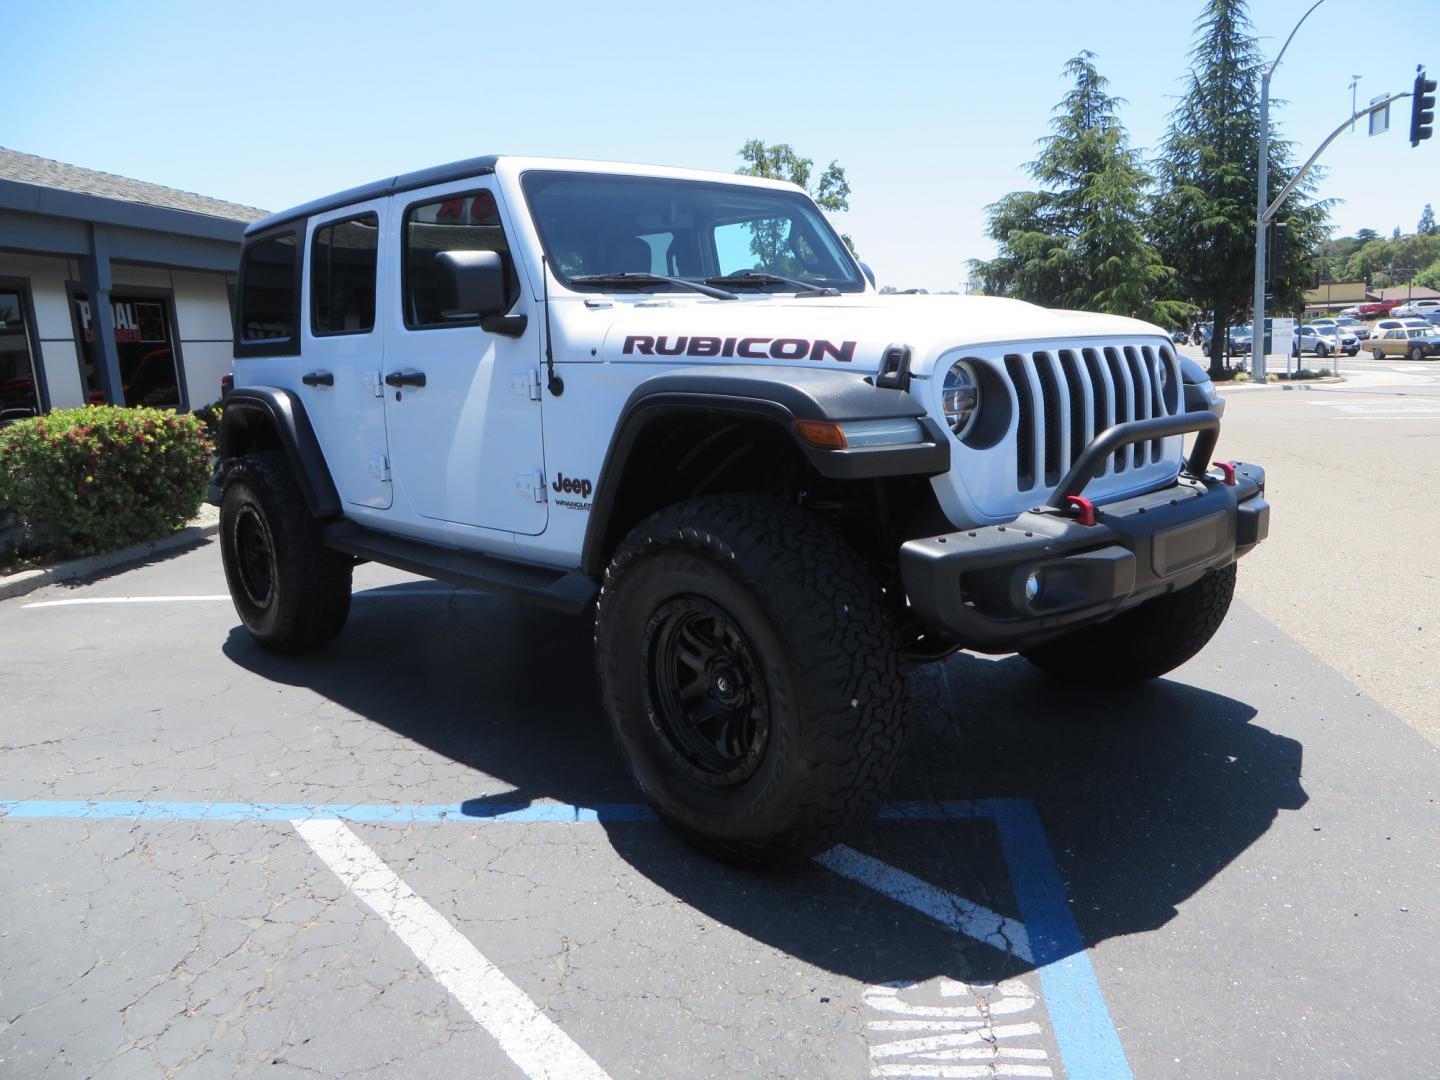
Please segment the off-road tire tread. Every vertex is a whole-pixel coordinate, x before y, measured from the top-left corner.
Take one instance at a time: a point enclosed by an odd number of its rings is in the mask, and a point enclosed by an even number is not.
[[[1236,563],[1209,572],[1194,584],[1151,600],[1104,623],[1073,632],[1022,653],[1026,659],[1057,680],[1098,687],[1117,687],[1160,677],[1198,654],[1217,632],[1231,606],[1236,580]]]
[[[248,487],[263,510],[274,539],[279,610],[272,627],[262,634],[245,622],[259,646],[276,653],[297,653],[317,650],[339,634],[347,619],[351,600],[353,559],[324,546],[321,539],[321,523],[312,516],[284,455],[278,451],[262,451],[241,456],[228,468],[224,482],[227,496],[235,484]],[[222,496],[221,545],[228,552],[229,526]],[[238,583],[232,583],[231,591],[238,609],[243,601]],[[228,554],[225,560],[227,580],[231,576]]]
[[[698,848],[727,861],[751,865],[792,863],[830,847],[844,831],[873,813],[892,785],[906,743],[905,684],[900,672],[898,639],[889,605],[873,571],[840,534],[799,508],[762,496],[726,495],[697,498],[662,510],[638,525],[620,546],[605,573],[595,613],[595,649],[603,702],[623,756],[616,717],[622,665],[633,665],[636,659],[609,647],[612,613],[632,571],[660,552],[677,548],[706,557],[757,597],[784,646],[805,728],[798,750],[809,769],[792,803],[797,812],[785,830],[765,839],[716,837],[657,805],[663,820]]]

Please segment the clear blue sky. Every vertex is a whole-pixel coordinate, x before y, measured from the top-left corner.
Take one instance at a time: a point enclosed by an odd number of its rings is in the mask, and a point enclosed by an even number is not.
[[[1082,48],[1095,51],[1136,146],[1155,147],[1182,84],[1200,0],[1031,0],[1027,2],[754,3],[386,2],[28,2],[8,0],[0,145],[273,210],[396,172],[493,151],[652,162],[731,171],[744,140],[789,141],[821,167],[833,157],[845,165],[852,187],[851,212],[837,218],[885,284],[958,288],[968,258],[990,256],[983,207],[1029,182],[1021,171],[1066,87],[1061,65]],[[1350,112],[1350,76],[1360,73],[1360,100],[1410,87],[1417,62],[1440,74],[1440,3],[1435,0],[1326,0],[1300,31],[1275,79],[1274,93],[1290,103],[1277,115],[1303,157]],[[1407,101],[1386,136],[1345,135],[1327,153],[1322,195],[1344,200],[1333,212],[1337,231],[1414,229],[1426,201],[1440,209],[1440,136],[1410,149]],[[1311,0],[1254,0],[1250,15],[1272,56]]]

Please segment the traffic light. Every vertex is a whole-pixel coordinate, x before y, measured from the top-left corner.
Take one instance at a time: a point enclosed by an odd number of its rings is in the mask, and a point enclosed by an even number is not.
[[[1267,225],[1266,254],[1266,285],[1271,285],[1287,276],[1288,270],[1288,253],[1285,246],[1286,230],[1289,222],[1273,220]]]
[[[1412,103],[1412,115],[1410,127],[1410,145],[1416,148],[1422,140],[1429,139],[1433,133],[1432,126],[1434,119],[1436,81],[1427,79],[1424,67],[1417,67],[1417,75],[1414,83]]]

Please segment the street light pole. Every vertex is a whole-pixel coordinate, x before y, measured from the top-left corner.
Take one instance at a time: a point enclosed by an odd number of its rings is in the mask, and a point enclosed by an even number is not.
[[[1325,0],[1316,0],[1295,25],[1271,66],[1262,71],[1261,82],[1259,149],[1257,184],[1255,282],[1254,286],[1252,341],[1252,380],[1264,383],[1266,378],[1266,353],[1264,339],[1265,304],[1266,234],[1266,217],[1268,185],[1269,102],[1270,80],[1299,28],[1308,17]]]

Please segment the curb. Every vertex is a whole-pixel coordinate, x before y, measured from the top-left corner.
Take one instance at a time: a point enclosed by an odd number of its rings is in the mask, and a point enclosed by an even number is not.
[[[50,584],[90,576],[100,572],[143,560],[151,555],[194,545],[218,532],[218,522],[187,526],[166,537],[144,542],[103,554],[57,563],[47,567],[19,572],[0,579],[0,600],[21,596]]]

